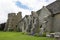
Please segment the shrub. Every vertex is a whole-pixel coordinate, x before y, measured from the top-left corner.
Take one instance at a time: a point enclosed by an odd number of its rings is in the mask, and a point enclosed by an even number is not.
[[[42,36],[45,37],[46,37],[46,33],[44,32]]]
[[[38,37],[41,36],[37,33],[36,33],[33,35]]]
[[[10,29],[8,30],[12,32],[13,30],[14,29]]]
[[[27,35],[29,33],[25,32],[22,32],[22,34]]]

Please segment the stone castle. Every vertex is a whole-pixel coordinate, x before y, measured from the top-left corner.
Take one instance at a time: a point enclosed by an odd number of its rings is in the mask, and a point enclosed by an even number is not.
[[[32,34],[38,33],[39,35],[43,33],[44,32],[50,32],[48,33],[53,32],[60,32],[60,0],[56,0],[56,1],[46,6],[44,6],[39,10],[35,12],[33,11],[32,10],[31,15],[26,15],[23,19],[20,11],[19,13],[18,11],[17,15],[14,13],[9,13],[8,15],[8,19],[4,29],[4,31],[16,31],[28,33],[34,35]]]

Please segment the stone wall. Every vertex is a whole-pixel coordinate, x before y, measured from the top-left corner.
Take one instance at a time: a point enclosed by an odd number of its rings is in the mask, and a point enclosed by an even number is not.
[[[32,11],[31,14],[32,12],[31,16],[32,14],[32,23],[31,34],[34,34],[39,32],[39,24],[38,20],[39,22],[38,18],[38,14],[36,12]]]
[[[48,33],[53,32],[60,32],[60,13],[59,15],[60,11],[60,8],[59,10],[60,4],[60,2],[56,1],[51,4],[45,7],[44,5],[43,8],[35,12],[33,11],[32,10],[31,15],[26,15],[23,19],[20,11],[19,13],[18,11],[17,15],[14,13],[10,13],[8,14],[8,18],[5,29],[3,29],[8,31],[10,30],[11,32],[13,30],[14,31],[18,31],[28,33],[34,35],[36,33],[40,34],[39,35],[44,33],[45,32],[50,32]]]
[[[39,24],[40,28],[43,28],[44,31],[49,31],[51,29],[49,28],[53,26],[52,25],[51,22],[52,24],[51,19],[51,12],[45,7],[43,7],[40,12],[39,17],[39,22],[40,26]]]
[[[54,32],[60,32],[60,14],[56,14],[54,17],[54,19],[53,28]]]
[[[39,30],[39,24],[38,20],[39,22],[38,18],[38,14],[37,13],[32,11],[31,13],[33,13],[31,15],[27,15],[18,23],[17,27],[18,27],[23,31],[21,32],[26,32],[30,34],[37,33]]]

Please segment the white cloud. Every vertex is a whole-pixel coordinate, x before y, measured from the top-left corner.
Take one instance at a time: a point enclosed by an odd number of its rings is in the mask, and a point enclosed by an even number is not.
[[[51,3],[56,0],[48,0],[48,2],[44,2],[47,0],[18,0],[21,2],[26,5],[30,7],[35,11],[42,7],[43,6]]]
[[[0,0],[0,23],[6,22],[7,20],[8,15],[7,17],[8,13],[12,13],[12,12],[16,13],[20,11],[23,11],[23,16],[28,13],[30,13],[30,11],[26,10],[23,9],[16,6],[15,3],[16,0]],[[26,12],[25,13],[25,11],[26,11]]]
[[[35,11],[39,10],[42,6],[50,3],[54,1],[55,0],[51,1],[53,0],[49,0],[49,2],[45,2],[45,0],[0,0],[0,23],[6,22],[8,13],[15,12],[16,13],[20,11],[21,11],[23,16],[27,15],[25,14],[29,15],[30,14],[30,10],[26,10],[18,7],[15,3],[17,2],[15,1],[19,1],[23,4],[28,6],[29,7],[33,9],[33,11]]]

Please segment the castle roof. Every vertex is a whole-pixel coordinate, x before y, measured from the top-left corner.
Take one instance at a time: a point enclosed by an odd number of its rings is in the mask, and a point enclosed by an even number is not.
[[[54,14],[60,13],[60,0],[58,0],[54,2],[47,6],[45,7],[48,8],[49,11]]]

